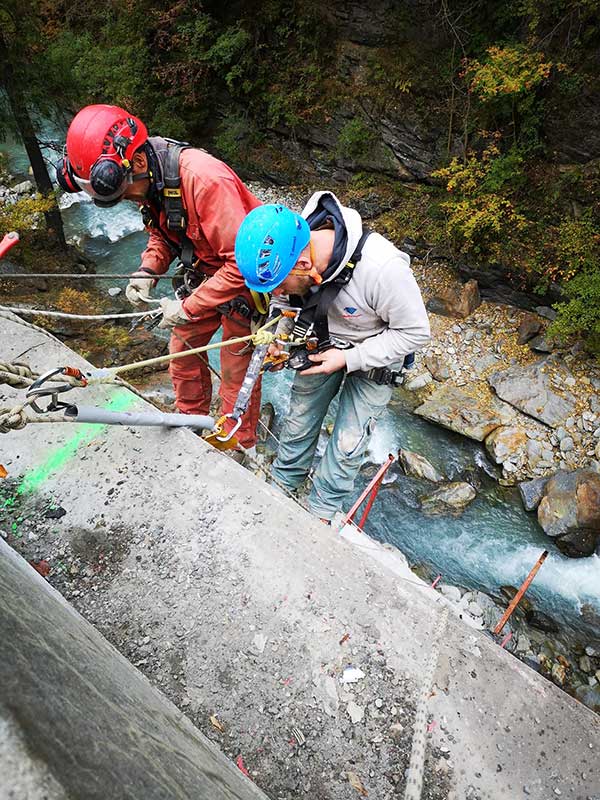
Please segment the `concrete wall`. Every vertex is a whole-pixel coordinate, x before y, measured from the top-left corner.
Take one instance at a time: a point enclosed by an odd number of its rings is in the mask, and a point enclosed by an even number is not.
[[[0,641],[3,647],[0,662],[0,762],[4,767],[0,797],[34,798],[43,784],[45,796],[58,800],[63,797],[85,800],[156,799],[265,800],[265,795],[200,734],[195,727],[18,555],[0,539]]]

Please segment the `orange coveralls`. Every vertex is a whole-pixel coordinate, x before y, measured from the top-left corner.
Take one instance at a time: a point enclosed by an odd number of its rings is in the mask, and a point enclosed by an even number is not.
[[[216,307],[242,295],[254,307],[250,292],[246,287],[234,259],[234,244],[237,231],[244,217],[261,203],[226,164],[199,149],[186,149],[181,152],[179,162],[183,205],[187,215],[186,234],[193,243],[195,257],[199,259],[198,269],[210,277],[183,302],[183,310],[194,322],[174,328],[174,332],[193,348],[206,345],[222,324],[224,339],[248,335],[250,322],[235,312],[232,319],[220,313]],[[174,388],[177,408],[183,413],[208,414],[212,395],[212,383],[209,369],[197,355],[171,361],[169,370]],[[231,413],[251,356],[251,349],[238,345],[220,348],[222,383],[219,391],[223,413]],[[159,219],[159,231],[149,227],[149,241],[141,259],[143,267],[157,274],[165,274],[174,256],[163,235],[178,245],[179,241],[175,232],[167,230],[166,213],[161,209]],[[236,435],[241,445],[247,448],[255,445],[257,424],[260,411],[260,380],[256,386],[241,426]],[[187,349],[173,334],[169,345],[171,354]]]

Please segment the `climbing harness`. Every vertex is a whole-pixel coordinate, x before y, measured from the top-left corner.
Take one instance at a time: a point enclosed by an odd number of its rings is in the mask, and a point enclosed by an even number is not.
[[[142,217],[145,227],[156,231],[181,262],[172,277],[172,285],[176,298],[182,300],[188,296],[210,276],[203,272],[199,267],[199,259],[195,258],[193,241],[187,236],[187,215],[183,204],[179,166],[180,153],[192,146],[188,143],[166,138],[151,137],[149,141],[149,157],[152,162],[156,162],[153,173],[156,189],[155,197],[164,210],[166,218],[166,229],[175,239],[168,235],[159,225],[159,215],[149,201],[141,207]],[[166,151],[160,167],[158,152],[162,153]]]
[[[327,316],[328,309],[339,293],[350,281],[354,273],[355,265],[360,261],[364,244],[372,231],[364,230],[351,257],[335,278],[313,288],[309,298],[305,303],[297,302],[295,298],[290,298],[292,304],[301,307],[295,322],[293,333],[295,338],[316,339],[319,346],[326,347],[330,339]]]

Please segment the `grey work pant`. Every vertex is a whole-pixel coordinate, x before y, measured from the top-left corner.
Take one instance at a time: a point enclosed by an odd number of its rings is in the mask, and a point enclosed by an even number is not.
[[[339,406],[333,431],[323,456],[314,475],[309,500],[309,507],[313,513],[324,519],[331,519],[353,487],[377,419],[381,416],[391,397],[392,386],[381,386],[368,379],[361,373],[348,373],[342,370],[329,375],[310,375],[296,374],[292,388],[290,409],[281,434],[280,445],[272,470],[273,478],[292,492],[304,481],[310,470],[324,417],[332,400],[339,393]]]

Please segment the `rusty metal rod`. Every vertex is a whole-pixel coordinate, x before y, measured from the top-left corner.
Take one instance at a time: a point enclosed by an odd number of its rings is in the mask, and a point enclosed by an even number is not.
[[[380,483],[388,469],[395,460],[394,455],[389,454],[387,460],[380,468],[369,484],[361,494],[350,510],[344,518],[344,524],[348,524],[352,520],[360,506],[366,498],[376,487]],[[371,507],[374,499],[374,495],[370,500],[366,511],[361,520],[360,528],[366,519],[366,515]]]
[[[509,605],[506,611],[492,632],[496,635],[500,633],[518,605],[543,563],[548,555],[548,551],[546,549],[541,555],[528,575],[520,588]]]

